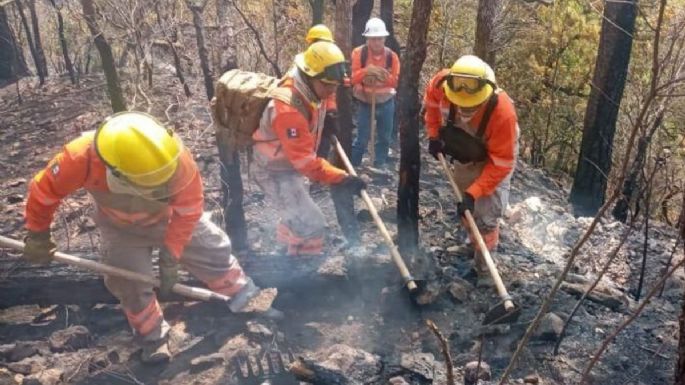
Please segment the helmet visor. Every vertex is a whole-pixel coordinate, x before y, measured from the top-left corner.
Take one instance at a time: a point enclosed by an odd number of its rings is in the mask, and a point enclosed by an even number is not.
[[[456,92],[465,92],[469,94],[475,94],[479,92],[484,87],[489,84],[495,89],[495,85],[490,81],[477,76],[462,74],[449,74],[446,80],[447,85],[451,91]]]
[[[326,67],[322,73],[319,76],[315,77],[325,83],[343,85],[349,77],[349,67],[348,63],[344,62],[340,62]]]

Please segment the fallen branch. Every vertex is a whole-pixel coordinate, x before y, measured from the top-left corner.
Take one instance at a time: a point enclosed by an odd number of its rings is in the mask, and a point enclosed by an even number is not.
[[[309,383],[325,385],[358,385],[358,382],[349,380],[349,379],[339,372],[324,367],[302,357],[298,357],[287,369],[300,381],[305,381]]]
[[[428,319],[425,321],[427,326],[433,333],[436,337],[440,343],[442,352],[445,360],[447,373],[447,385],[455,385],[454,370],[453,364],[449,347],[447,341],[440,331],[435,323],[431,320]],[[475,372],[478,373],[478,370]]]

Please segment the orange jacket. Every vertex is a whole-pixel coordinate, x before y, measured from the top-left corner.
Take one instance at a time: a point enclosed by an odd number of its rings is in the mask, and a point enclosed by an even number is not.
[[[62,199],[73,192],[83,187],[95,198],[99,210],[119,226],[147,226],[168,221],[164,244],[172,255],[178,259],[191,238],[193,231],[203,212],[203,187],[200,174],[190,152],[186,150],[181,154],[176,172],[164,188],[169,192],[168,199],[161,201],[152,201],[139,196],[111,192],[107,182],[106,167],[95,152],[92,133],[88,133],[68,143],[61,152],[54,157],[43,170],[36,174],[30,184],[25,213],[26,229],[33,231],[44,231],[49,229],[55,212]]]
[[[512,101],[504,91],[499,91],[497,104],[491,115],[483,136],[488,154],[488,160],[481,174],[466,191],[476,198],[492,194],[500,183],[510,174],[515,165],[518,148],[518,126],[516,112]],[[432,78],[427,87],[424,96],[424,105],[425,111],[424,120],[428,138],[434,139],[439,137],[439,130],[446,122],[451,104],[445,95],[440,81],[449,73],[448,68],[440,71]],[[478,127],[485,110],[484,103],[482,108],[477,112],[469,122],[470,127]]]
[[[326,108],[330,98],[322,102],[313,102],[314,96],[307,97],[300,91],[306,87],[303,83],[299,83],[297,88],[294,83],[298,81],[297,76],[286,79],[282,86],[291,88],[296,95],[304,100],[310,114],[309,122],[298,109],[282,101],[273,99],[269,102],[262,118],[259,127],[253,135],[256,160],[264,163],[266,168],[275,171],[283,171],[294,170],[313,180],[328,184],[335,184],[340,182],[348,173],[330,164],[326,159],[318,157],[316,153],[320,142]]]
[[[351,82],[354,88],[354,95],[361,100],[368,103],[370,102],[370,95],[373,91],[376,95],[377,102],[383,102],[388,100],[394,96],[398,83],[400,68],[400,63],[398,55],[386,47],[384,52],[379,55],[374,55],[369,48],[366,62],[366,66],[362,67],[361,56],[363,45],[353,50],[351,56],[351,65],[352,75]],[[374,65],[386,69],[386,52],[390,52],[392,59],[392,64],[389,70],[390,74],[385,83],[378,86],[367,86],[363,84],[363,80],[367,73],[367,66]]]

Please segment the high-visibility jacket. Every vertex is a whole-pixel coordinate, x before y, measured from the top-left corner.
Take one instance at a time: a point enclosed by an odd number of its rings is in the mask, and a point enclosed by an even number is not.
[[[336,93],[334,93],[328,97],[325,101],[326,112],[328,113],[333,112],[337,112],[337,98]],[[294,64],[288,71],[286,75],[287,76],[294,77],[297,72],[297,68]]]
[[[354,96],[364,102],[371,103],[371,93],[375,93],[377,103],[382,103],[394,97],[398,83],[400,68],[400,63],[398,55],[385,46],[383,53],[377,55],[368,50],[368,57],[364,66],[361,59],[363,46],[353,49],[351,56],[351,66],[352,74],[351,83],[353,86]],[[363,80],[367,74],[367,69],[369,65],[374,65],[388,70],[390,74],[384,83],[376,86],[368,86],[363,84]],[[387,61],[387,53],[391,54],[392,60],[391,67],[386,69]]]
[[[483,136],[488,155],[488,159],[481,174],[466,191],[476,198],[492,194],[500,183],[512,172],[516,162],[519,131],[516,112],[512,101],[505,92],[500,90],[498,96],[498,102],[491,115]],[[443,69],[432,78],[427,87],[424,96],[424,121],[429,139],[437,139],[439,135],[439,130],[447,121],[451,104],[445,95],[441,83],[445,76],[449,73],[449,69]],[[467,128],[474,130],[471,134],[475,136],[475,131],[479,125],[485,110],[484,105],[470,120]]]
[[[94,143],[94,132],[83,135],[67,144],[62,151],[51,160],[45,169],[36,174],[30,184],[25,212],[26,229],[33,231],[43,231],[48,230],[53,219],[54,213],[62,200],[68,195],[81,188],[85,188],[93,197],[97,204],[98,209],[117,226],[147,226],[163,222],[168,223],[164,244],[172,255],[178,259],[191,238],[194,229],[202,214],[204,205],[202,180],[198,169],[189,151],[185,148],[179,158],[179,163],[173,176],[167,183],[154,191],[159,191],[159,199],[153,199],[145,196],[113,192],[108,181],[107,170],[105,165],[96,153]]]
[[[320,143],[326,111],[326,104],[319,101],[299,77],[299,73],[286,78],[282,86],[290,88],[309,113],[309,117],[305,116],[298,108],[280,100],[272,99],[268,104],[263,114],[258,128],[253,135],[255,160],[271,171],[286,171],[295,170],[312,180],[328,184],[337,184],[348,174],[341,169],[333,166],[325,159],[318,157],[316,152]]]

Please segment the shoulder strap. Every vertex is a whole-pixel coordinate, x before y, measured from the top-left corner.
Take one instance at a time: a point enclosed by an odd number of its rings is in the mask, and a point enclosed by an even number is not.
[[[297,109],[306,119],[309,122],[311,118],[311,113],[306,103],[303,98],[298,92],[294,92],[291,88],[285,87],[277,87],[269,92],[269,96],[274,99],[281,101]]]
[[[476,136],[479,138],[482,138],[484,134],[492,114],[497,104],[498,100],[498,93],[495,91],[488,101],[484,114],[480,122],[477,134]]]
[[[393,62],[392,52],[389,48],[385,47],[386,61],[386,69],[390,70],[392,67],[392,60]]]
[[[368,56],[368,47],[366,44],[362,46],[361,51],[361,67],[364,68],[366,67]]]

